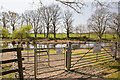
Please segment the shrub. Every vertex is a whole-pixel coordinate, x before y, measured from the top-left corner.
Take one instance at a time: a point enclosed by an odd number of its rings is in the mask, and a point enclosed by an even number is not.
[[[8,29],[3,29],[5,28],[0,27],[0,35],[2,35],[2,37],[7,37],[9,34]]]
[[[22,40],[24,38],[29,38],[30,36],[30,32],[32,28],[32,26],[30,25],[26,25],[28,26],[24,26],[19,29],[14,31],[13,34],[13,38],[18,38]]]

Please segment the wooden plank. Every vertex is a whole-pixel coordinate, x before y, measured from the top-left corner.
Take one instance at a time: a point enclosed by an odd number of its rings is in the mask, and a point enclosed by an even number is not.
[[[47,52],[49,51],[36,51],[35,53]]]
[[[18,59],[12,59],[10,60],[0,61],[0,63],[4,64],[14,62],[18,61]],[[24,60],[24,58],[21,59]]]
[[[10,49],[4,49],[0,50],[3,52],[1,53],[8,52],[17,51],[17,48],[14,48]]]
[[[0,49],[1,52],[0,53],[9,52],[17,51],[17,48],[12,48],[10,49]],[[23,48],[20,49],[23,50]]]
[[[19,69],[14,69],[16,70],[11,70],[2,72],[2,75],[5,75],[11,73],[18,72]],[[25,70],[25,66],[24,68],[21,69]]]
[[[23,80],[24,79],[23,74],[22,61],[22,59],[21,48],[17,48],[17,53],[18,65],[19,71],[18,69],[19,74],[19,78]]]

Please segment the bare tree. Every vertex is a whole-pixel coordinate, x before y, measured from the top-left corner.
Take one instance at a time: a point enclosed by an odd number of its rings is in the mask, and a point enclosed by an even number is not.
[[[41,27],[43,27],[38,29],[41,29],[42,32],[43,30],[44,36],[45,39],[45,34],[46,28],[45,30],[46,26],[43,20],[41,20]]]
[[[114,13],[112,13],[111,16],[111,21],[109,22],[111,22],[110,26],[111,24],[110,28],[113,30],[114,30],[120,40],[120,26],[119,22],[120,18],[120,14]]]
[[[9,21],[8,19],[8,15],[7,12],[2,12],[0,16],[0,22],[2,23],[3,27],[3,28],[7,29],[7,25]]]
[[[40,34],[42,34],[43,30],[43,26],[42,23],[40,23],[38,29],[37,33],[38,32]]]
[[[35,33],[35,39],[37,36],[37,32],[39,28],[40,18],[40,13],[39,12],[35,10],[36,11],[31,11],[31,16],[30,23],[33,27],[34,35]]]
[[[22,13],[22,16],[21,16],[23,20],[26,25],[30,25],[31,15],[31,11],[27,11],[29,10],[25,11],[26,12]]]
[[[63,22],[64,20],[63,24],[64,22],[64,26],[67,32],[67,38],[69,38],[69,33],[72,32],[72,24],[73,20],[72,17],[72,13],[68,10],[64,13]]]
[[[51,10],[52,14],[52,18],[50,19],[52,19],[51,23],[52,21],[53,30],[54,38],[56,38],[56,31],[58,30],[57,26],[60,22],[59,23],[60,17],[60,13],[61,15],[60,8],[58,5],[51,4],[53,5],[49,6],[53,9]]]
[[[32,25],[35,36],[36,39],[37,37],[37,33],[39,28],[41,27],[40,22],[40,11],[38,10],[30,10],[32,11],[28,11],[23,14],[22,13],[22,18],[23,18],[25,23],[28,25]]]
[[[100,39],[101,39],[106,29],[109,25],[110,14],[109,16],[110,12],[105,8],[100,8],[96,10],[94,14],[92,14],[92,15],[88,20],[88,24],[91,29],[97,34]]]
[[[8,11],[8,14],[9,22],[13,29],[13,32],[15,30],[15,26],[20,18],[19,14],[14,12]]]
[[[80,34],[80,38],[83,31],[83,27],[85,27],[81,24],[80,24],[75,27],[75,31],[79,34]]]
[[[81,9],[85,6],[87,5],[81,0],[55,0],[69,7],[78,13],[81,13]]]
[[[41,17],[45,24],[47,31],[47,39],[49,35],[49,30],[52,19],[52,7],[48,6],[47,7],[43,6],[42,8],[41,6]]]

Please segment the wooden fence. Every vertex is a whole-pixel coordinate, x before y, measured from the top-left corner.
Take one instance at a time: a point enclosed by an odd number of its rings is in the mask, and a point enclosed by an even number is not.
[[[5,64],[15,62],[17,61],[18,63],[18,69],[6,71],[2,72],[2,75],[5,75],[11,73],[18,72],[19,74],[19,78],[22,80],[24,79],[23,74],[23,70],[24,70],[26,69],[22,67],[22,60],[24,60],[24,58],[22,58],[21,50],[23,50],[23,48],[13,48],[11,49],[2,49],[0,53],[2,53],[4,55],[5,52],[11,52],[16,51],[17,53],[17,59],[13,59],[2,61],[0,61],[1,64]]]

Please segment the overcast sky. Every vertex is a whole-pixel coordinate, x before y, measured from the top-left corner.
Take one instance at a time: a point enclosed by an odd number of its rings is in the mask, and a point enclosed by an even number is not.
[[[0,0],[0,10],[3,11],[10,11],[8,10],[13,11],[18,13],[22,13],[26,10],[28,10],[37,9],[38,5],[37,2],[38,4],[39,0]],[[89,17],[90,17],[93,12],[93,10],[91,6],[91,2],[89,2],[93,0],[86,0],[86,5],[87,3],[88,7],[84,7],[81,11],[82,11],[82,14],[79,14],[71,10],[73,12],[74,16],[74,23],[73,24],[74,26],[80,24],[84,24],[88,23],[86,22]],[[41,1],[45,4],[43,5],[48,5],[52,3],[57,4],[59,4],[62,9],[63,9],[67,6],[61,4],[61,3],[58,2],[54,0],[43,0]],[[117,2],[120,0],[112,0],[115,2],[116,1]],[[113,11],[117,11],[117,9],[113,9]],[[32,3],[34,2],[35,2],[33,6]],[[109,1],[111,0],[107,0],[105,1]]]

